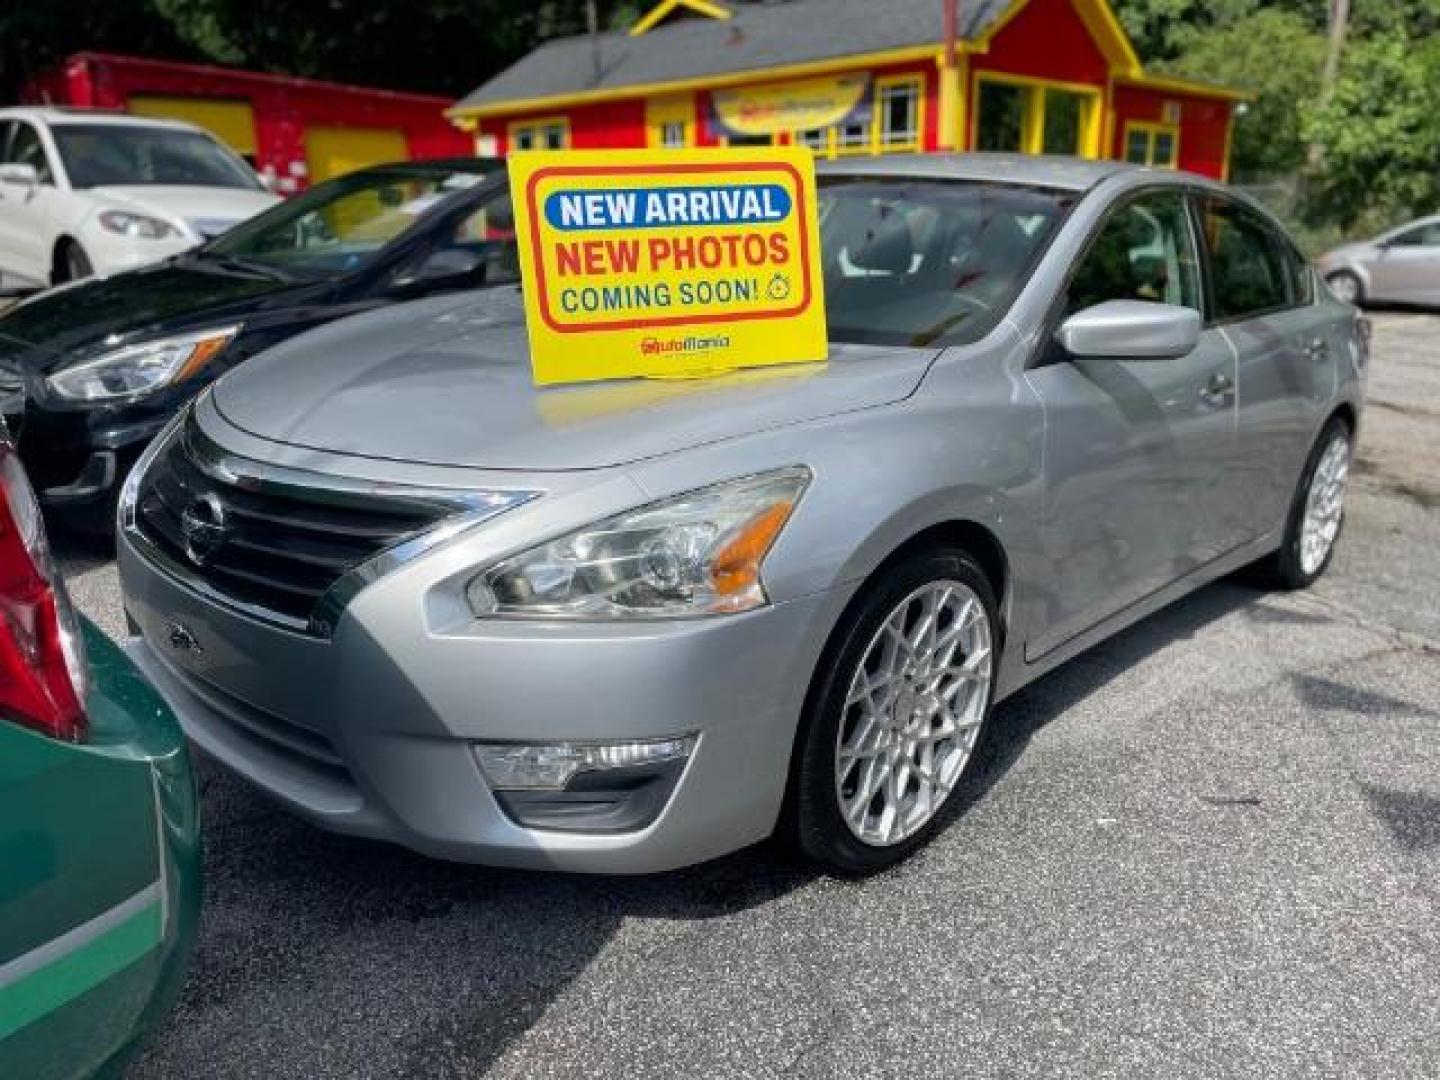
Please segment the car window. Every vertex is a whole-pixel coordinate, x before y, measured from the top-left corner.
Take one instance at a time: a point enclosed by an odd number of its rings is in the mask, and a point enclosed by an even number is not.
[[[1234,203],[1214,196],[1200,200],[1201,228],[1209,261],[1213,291],[1213,316],[1217,319],[1236,319],[1280,309],[1296,303],[1294,269],[1287,264],[1287,246],[1258,215]]]
[[[952,344],[978,340],[1003,318],[1033,266],[1073,204],[1074,194],[1014,184],[972,181],[903,180],[825,177],[819,192],[821,247],[828,325],[832,341],[908,345]]]
[[[1393,237],[1389,242],[1392,246],[1440,246],[1440,222],[1432,222],[1408,230]]]
[[[323,277],[357,268],[418,223],[429,212],[450,197],[484,181],[484,172],[442,168],[418,163],[414,166],[356,171],[314,187],[303,194],[278,205],[226,233],[201,249],[202,258],[207,254],[259,263],[302,277]]]
[[[1115,300],[1138,300],[1172,304],[1202,310],[1199,267],[1184,197],[1179,191],[1148,194],[1124,204],[1110,216],[1083,257],[1071,281],[1067,299],[1067,314],[1098,304]]]
[[[406,284],[468,274],[475,285],[513,284],[519,281],[520,269],[512,205],[508,191],[499,191],[442,235],[417,264],[403,269],[397,275],[396,284]]]
[[[44,146],[36,129],[31,124],[16,120],[5,156],[6,163],[29,164],[35,168],[41,183],[53,184],[54,176]]]
[[[146,125],[78,123],[56,123],[51,130],[71,184],[78,189],[112,185],[181,185],[259,189],[260,185],[257,177],[242,160],[201,131]]]

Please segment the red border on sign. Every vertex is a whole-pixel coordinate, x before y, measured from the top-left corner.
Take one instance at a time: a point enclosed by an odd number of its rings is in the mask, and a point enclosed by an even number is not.
[[[528,178],[526,198],[531,227],[532,256],[538,291],[538,309],[546,325],[555,332],[564,334],[786,318],[800,314],[810,306],[813,298],[809,252],[809,231],[805,223],[805,190],[802,177],[794,166],[784,162],[747,162],[734,164],[708,163],[669,166],[661,170],[649,165],[585,166],[550,166],[539,169]],[[788,173],[794,180],[796,218],[799,223],[802,287],[800,300],[795,306],[781,310],[638,319],[570,325],[558,323],[549,308],[545,273],[538,226],[537,188],[540,181],[555,176],[576,176],[652,174],[658,171],[673,174],[701,173],[772,172]]]

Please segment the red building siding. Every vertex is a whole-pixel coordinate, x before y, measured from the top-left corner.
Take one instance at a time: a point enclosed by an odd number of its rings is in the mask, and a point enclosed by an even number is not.
[[[975,55],[971,61],[972,70],[1025,76],[1053,81],[1084,83],[1103,88],[1109,73],[1108,62],[1069,0],[1032,0],[994,36],[988,52]]]
[[[1189,94],[1168,92],[1162,89],[1121,84],[1115,87],[1114,96],[1115,119],[1113,137],[1109,152],[1114,158],[1123,158],[1126,121],[1138,121],[1152,123],[1164,123],[1167,103],[1179,114],[1179,168],[1216,177],[1225,176],[1228,147],[1227,134],[1231,113],[1229,102]]]
[[[402,133],[410,158],[418,159],[472,154],[472,141],[444,118],[443,111],[450,103],[448,99],[199,65],[182,64],[103,54],[83,53],[70,57],[59,69],[32,82],[24,95],[29,101],[123,110],[134,97],[155,96],[247,102],[253,110],[257,169],[271,168],[279,177],[294,177],[302,189],[307,181],[305,131],[312,127],[385,129]]]

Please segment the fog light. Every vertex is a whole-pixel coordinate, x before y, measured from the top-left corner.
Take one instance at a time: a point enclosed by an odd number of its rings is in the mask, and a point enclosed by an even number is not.
[[[533,744],[477,744],[476,752],[487,779],[495,790],[562,790],[579,773],[628,768],[686,759],[694,746],[694,736],[651,741],[602,744],[568,743]]]
[[[525,744],[476,744],[475,751],[483,772],[504,812],[517,823],[531,829],[594,833],[630,832],[644,828],[658,819],[678,783],[697,741],[693,735],[643,742],[597,744],[575,743]]]

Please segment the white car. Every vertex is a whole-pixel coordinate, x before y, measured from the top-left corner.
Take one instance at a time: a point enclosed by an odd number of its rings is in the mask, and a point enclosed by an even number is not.
[[[245,161],[200,128],[185,123],[85,110],[19,107],[0,110],[0,275],[8,287],[55,284],[95,274],[106,275],[140,266],[177,253],[214,236],[276,202]]]

